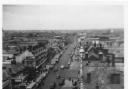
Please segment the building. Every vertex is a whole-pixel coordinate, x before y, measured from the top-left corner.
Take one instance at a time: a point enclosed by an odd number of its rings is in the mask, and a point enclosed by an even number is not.
[[[12,89],[10,76],[9,75],[7,72],[5,67],[3,67],[3,73],[2,77],[3,81],[2,79],[3,84],[2,85],[3,89]]]
[[[124,85],[123,86],[124,82],[124,75],[123,71],[124,72],[123,70],[118,68],[118,66],[114,67],[110,66],[112,67],[105,66],[105,64],[95,63],[95,62],[87,66],[85,67],[87,68],[83,68],[84,72],[83,76],[85,84],[87,89],[94,89],[97,82],[98,84],[100,88],[100,89],[104,89],[108,87],[110,87],[110,89],[122,89]],[[123,69],[123,66],[122,67]]]
[[[109,51],[109,49],[105,48],[101,45],[104,45],[102,44],[99,46],[98,46],[94,43],[92,41],[92,45],[90,45],[87,49],[84,54],[85,54],[85,60],[83,57],[83,64],[84,64],[82,68],[83,70],[83,79],[85,86],[86,89],[97,89],[96,87],[100,87],[98,89],[123,89],[124,87],[124,69],[123,71],[124,66],[124,62],[121,60],[123,60],[123,56],[122,54],[122,58],[118,56],[117,52]],[[100,44],[100,39],[99,42]]]

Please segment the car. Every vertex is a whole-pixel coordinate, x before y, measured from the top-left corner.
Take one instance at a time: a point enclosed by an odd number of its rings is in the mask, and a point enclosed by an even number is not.
[[[56,61],[51,62],[52,65],[55,65],[56,63]]]
[[[56,85],[55,82],[52,82],[50,85],[50,89],[55,89]]]
[[[68,63],[69,66],[71,64],[71,60],[69,60]]]
[[[60,53],[60,57],[63,53],[63,52],[62,50]]]
[[[56,63],[60,62],[59,61],[58,57],[57,59],[56,57]]]
[[[64,69],[64,65],[61,65],[60,68],[63,69]]]
[[[49,65],[46,65],[46,69],[49,70],[50,69]]]
[[[52,64],[50,64],[49,67],[51,69],[53,69],[54,65]]]
[[[60,75],[58,73],[56,76],[56,79],[59,79],[60,77]]]

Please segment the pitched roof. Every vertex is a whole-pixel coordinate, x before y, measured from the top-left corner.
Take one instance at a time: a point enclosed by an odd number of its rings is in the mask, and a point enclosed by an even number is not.
[[[95,57],[97,59],[100,57],[96,54],[92,52],[93,53],[89,53],[88,57],[91,58],[91,57]]]

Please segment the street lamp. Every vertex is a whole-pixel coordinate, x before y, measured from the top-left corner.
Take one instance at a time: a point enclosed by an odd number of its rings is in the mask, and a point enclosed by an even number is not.
[[[83,68],[82,61],[84,54],[85,51],[84,50],[82,46],[79,51],[80,55],[80,60],[81,58],[80,63],[81,61],[80,68],[80,79],[84,78],[83,77],[83,71],[82,68],[83,70],[82,66]],[[82,85],[83,87],[83,82]]]
[[[84,55],[85,52],[83,47],[81,47],[79,51],[81,59],[83,59]]]

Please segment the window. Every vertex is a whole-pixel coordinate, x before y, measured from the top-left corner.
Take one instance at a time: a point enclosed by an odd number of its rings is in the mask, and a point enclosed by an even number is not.
[[[4,67],[3,65],[2,69],[6,69],[5,65]]]
[[[87,83],[90,83],[91,81],[91,73],[87,73]]]
[[[111,84],[120,84],[120,74],[111,74],[111,79],[110,80]]]
[[[9,68],[9,73],[12,73],[12,68]]]

